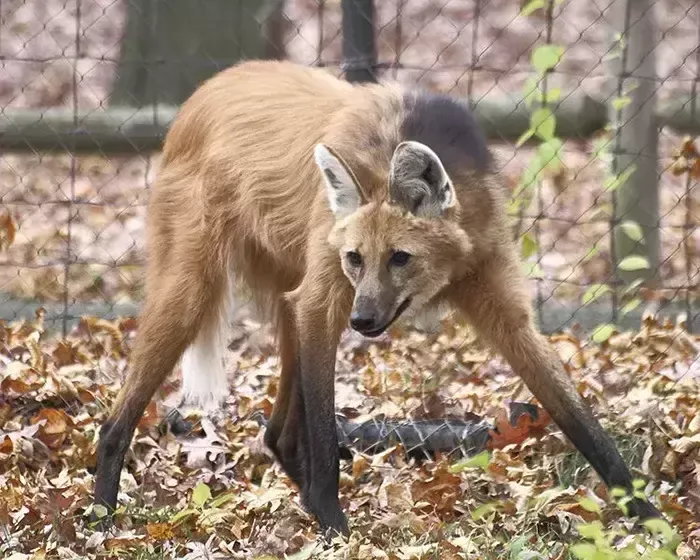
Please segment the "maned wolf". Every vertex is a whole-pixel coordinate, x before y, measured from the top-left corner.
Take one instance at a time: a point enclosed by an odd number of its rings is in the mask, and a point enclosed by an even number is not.
[[[534,327],[527,286],[504,211],[508,193],[496,172],[482,133],[468,110],[448,96],[403,89],[396,85],[351,85],[322,70],[276,61],[249,61],[225,70],[207,81],[184,103],[166,138],[161,170],[153,188],[148,208],[146,297],[127,378],[109,418],[100,431],[94,502],[112,509],[116,506],[120,472],[137,424],[153,394],[182,356],[185,398],[206,407],[216,407],[227,394],[227,381],[222,362],[227,314],[232,290],[243,284],[277,328],[282,380],[264,439],[299,490],[304,506],[316,516],[322,528],[348,534],[348,523],[338,500],[339,456],[334,417],[334,369],[337,344],[346,325],[371,338],[381,334],[400,316],[446,304],[461,314],[501,354],[609,486],[631,487],[631,475],[613,442],[582,401],[553,350]],[[644,517],[661,515],[648,501],[634,499],[629,512]]]

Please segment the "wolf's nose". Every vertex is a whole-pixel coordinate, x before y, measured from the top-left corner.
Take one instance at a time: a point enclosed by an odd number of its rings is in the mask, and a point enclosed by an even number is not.
[[[350,324],[353,329],[360,332],[371,331],[376,327],[376,321],[374,315],[370,315],[352,314],[350,318]]]

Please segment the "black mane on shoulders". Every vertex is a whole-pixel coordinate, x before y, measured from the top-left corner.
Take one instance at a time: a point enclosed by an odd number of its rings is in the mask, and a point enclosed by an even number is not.
[[[482,130],[468,107],[462,102],[446,94],[434,93],[419,90],[406,93],[403,99],[405,114],[401,127],[401,134],[404,140],[418,141],[430,147],[440,158],[448,173],[459,168],[469,167],[479,172],[490,172],[493,159]]]

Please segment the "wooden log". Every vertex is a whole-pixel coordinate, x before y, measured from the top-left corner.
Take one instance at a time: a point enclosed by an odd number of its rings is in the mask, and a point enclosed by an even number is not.
[[[68,108],[30,109],[7,109],[0,114],[0,150],[32,152],[49,151],[91,152],[99,151],[108,154],[156,151],[161,148],[164,137],[178,110],[178,105],[157,105],[140,108],[120,107],[103,107],[75,114]],[[529,109],[521,102],[508,96],[499,95],[480,99],[473,110],[487,137],[494,141],[514,142],[529,126]],[[562,94],[562,104],[554,109],[558,125],[557,133],[562,138],[583,139],[602,129],[608,121],[606,104],[579,92],[570,95]],[[690,101],[686,99],[678,99],[660,107],[656,114],[657,123],[679,132],[700,135],[700,115],[691,120]]]

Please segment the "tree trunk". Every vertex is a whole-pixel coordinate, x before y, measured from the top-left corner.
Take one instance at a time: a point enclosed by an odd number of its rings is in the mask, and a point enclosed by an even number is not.
[[[109,104],[138,107],[156,104],[180,104],[204,81],[215,73],[244,59],[279,58],[283,56],[282,36],[283,30],[283,0],[129,0],[127,22],[121,46],[120,60]]]

